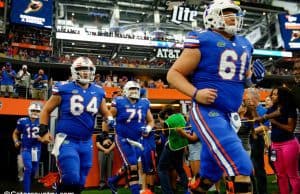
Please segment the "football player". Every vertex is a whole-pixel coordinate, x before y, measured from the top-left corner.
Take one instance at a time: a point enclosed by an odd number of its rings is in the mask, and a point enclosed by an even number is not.
[[[31,186],[31,180],[32,176],[34,176],[38,166],[40,158],[41,150],[41,142],[38,141],[39,125],[39,120],[41,109],[41,105],[37,103],[32,103],[28,108],[28,117],[25,117],[18,119],[16,128],[13,132],[12,136],[14,143],[15,147],[17,148],[21,147],[21,154],[24,166],[23,185],[23,189],[25,193],[29,193]]]
[[[93,83],[96,68],[90,59],[86,57],[80,57],[75,59],[71,66],[71,73],[74,81],[63,84],[57,84],[52,90],[52,95],[45,105],[41,113],[40,124],[40,131],[41,141],[46,143],[51,141],[52,137],[48,130],[49,117],[52,111],[57,107],[59,107],[59,114],[56,127],[54,148],[52,152],[56,157],[60,175],[60,182],[57,188],[57,192],[67,192],[80,193],[84,187],[85,181],[92,164],[92,134],[94,129],[95,117],[98,113],[100,111],[109,125],[113,125],[114,121],[107,107],[105,97],[105,92],[103,88]]]
[[[216,0],[205,9],[203,15],[205,30],[201,32],[195,31],[188,33],[187,37],[184,44],[185,49],[167,73],[167,79],[170,84],[183,93],[191,97],[193,102],[190,118],[192,127],[203,144],[201,159],[200,176],[191,187],[193,193],[201,193],[205,192],[224,175],[226,176],[227,193],[252,193],[252,188],[250,178],[253,168],[249,155],[244,149],[234,129],[240,127],[240,121],[237,114],[238,109],[242,101],[245,86],[249,86],[253,82],[257,82],[263,79],[265,70],[263,64],[259,61],[253,62],[253,74],[250,65],[253,48],[247,39],[236,34],[241,30],[242,24],[243,12],[240,7],[236,5],[230,0]],[[191,79],[187,79],[189,75]]]
[[[139,174],[143,191],[149,190],[149,191],[154,193],[154,185],[156,169],[156,163],[155,152],[156,148],[155,139],[155,135],[154,131],[152,131],[146,136],[142,137],[141,144],[142,144],[144,149],[141,153],[141,166],[139,166],[140,174]]]
[[[128,81],[124,86],[123,91],[125,96],[119,96],[113,99],[110,111],[116,119],[116,133],[115,142],[120,152],[125,166],[127,170],[129,185],[130,189],[133,194],[140,194],[140,189],[138,171],[138,159],[141,154],[141,150],[144,150],[140,141],[143,134],[146,135],[150,133],[154,125],[154,120],[152,114],[150,110],[150,102],[145,98],[140,98],[140,85],[133,81]],[[117,193],[117,188],[116,186],[120,176],[114,176],[108,179],[108,184],[111,189],[113,193]]]

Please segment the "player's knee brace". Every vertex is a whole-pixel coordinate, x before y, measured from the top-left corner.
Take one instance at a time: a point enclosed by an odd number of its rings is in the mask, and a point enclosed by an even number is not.
[[[226,190],[228,194],[245,193],[251,193],[252,191],[252,186],[250,177],[246,176],[238,175],[240,176],[232,177],[226,177]]]
[[[138,170],[137,165],[132,165],[134,166],[131,166],[127,169],[129,169],[128,172],[128,177],[129,185],[138,184],[139,182]]]
[[[214,182],[206,178],[203,178],[198,175],[200,174],[197,174],[195,178],[191,181],[190,181],[188,185],[192,192],[196,194],[200,194],[205,193],[213,186]]]

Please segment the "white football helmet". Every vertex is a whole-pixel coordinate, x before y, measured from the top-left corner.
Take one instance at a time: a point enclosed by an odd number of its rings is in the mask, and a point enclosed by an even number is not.
[[[77,81],[82,84],[86,84],[91,82],[94,81],[95,73],[96,69],[92,61],[87,57],[77,57],[79,58],[75,59],[71,66],[71,69],[72,79]]]
[[[240,7],[235,4],[230,0],[215,0],[214,3],[213,3],[206,8],[203,14],[203,18],[205,29],[210,29],[221,30],[233,35],[240,31],[242,29],[243,21],[243,16],[244,14]],[[224,18],[226,17],[235,17],[235,25],[228,25],[226,24]],[[234,12],[235,14],[234,16],[230,14],[228,15],[223,15],[223,10],[229,10]]]
[[[41,105],[37,103],[33,103],[29,106],[28,110],[28,114],[30,118],[34,118],[35,119],[39,118],[41,110]]]
[[[123,91],[125,96],[129,98],[135,99],[139,99],[140,97],[140,86],[137,82],[133,81],[128,81],[124,86]]]

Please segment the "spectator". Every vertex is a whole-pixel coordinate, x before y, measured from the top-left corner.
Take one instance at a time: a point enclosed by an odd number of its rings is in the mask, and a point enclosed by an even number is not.
[[[298,120],[295,131],[299,133],[300,133],[300,100],[300,58],[295,61],[293,69],[293,72],[295,83],[291,90],[291,91],[293,98],[294,104],[296,105],[298,112]],[[299,139],[300,141],[300,136]]]
[[[253,183],[253,187],[254,193],[256,190],[258,194],[267,194],[267,178],[265,168],[264,158],[265,144],[269,144],[269,143],[265,141],[266,132],[268,131],[270,124],[269,122],[265,122],[263,123],[259,122],[255,122],[253,125],[253,131],[251,136],[250,137],[251,153],[251,157],[254,168],[255,174],[256,183],[257,184]],[[250,88],[246,90],[246,102],[247,108],[252,110],[252,114],[254,117],[261,116],[265,114],[267,110],[260,104],[259,105],[260,100],[259,91],[253,88]]]
[[[11,98],[13,95],[14,84],[15,82],[16,73],[12,68],[12,67],[11,63],[7,62],[2,70],[1,90],[1,96],[6,96],[6,91]]]
[[[101,80],[101,75],[100,74],[96,74],[94,80],[94,82],[96,85],[103,86],[103,82]]]
[[[28,71],[27,69],[27,65],[23,65],[22,67],[17,74],[16,79],[16,94],[17,92],[18,96],[25,97],[27,98],[28,97],[30,81],[31,81],[31,75]]]
[[[158,79],[155,83],[155,88],[162,89],[164,88],[164,82],[160,79]]]
[[[148,88],[155,88],[155,83],[153,79],[150,79],[148,82]]]
[[[288,89],[281,87],[273,89],[271,93],[271,97],[273,102],[273,106],[268,109],[268,114],[262,117],[266,119],[269,118],[272,125],[271,139],[272,143],[271,148],[271,160],[274,162],[275,170],[277,176],[280,193],[290,193],[290,185],[293,193],[299,193],[300,189],[300,182],[298,162],[299,160],[299,143],[295,137],[294,132],[296,125],[297,114],[296,109],[294,102],[290,100],[292,97]],[[272,118],[272,113],[274,117],[274,114],[278,111],[276,110],[280,110],[280,115]]]
[[[107,185],[107,181],[108,177],[111,177],[112,173],[112,167],[114,155],[114,153],[113,151],[115,146],[114,139],[114,134],[112,133],[108,133],[104,131],[101,132],[101,133],[97,135],[96,140],[96,145],[99,151],[98,150],[98,154],[100,173],[100,181],[99,188],[100,190],[104,189]],[[105,141],[107,140],[108,137],[109,141]]]
[[[109,74],[106,78],[105,83],[104,81],[104,86],[107,87],[113,87],[114,85],[112,79],[110,75]]]
[[[147,98],[147,93],[146,84],[147,86],[146,81],[141,81],[140,84],[141,89],[140,93],[142,98]]]
[[[128,82],[128,78],[126,76],[122,76],[119,80],[119,84],[120,88],[123,88],[126,83]]]
[[[33,83],[32,96],[33,99],[46,100],[47,96],[48,84],[48,76],[44,74],[44,70],[43,69],[39,69],[38,73],[34,75],[33,79]]]
[[[249,156],[251,152],[250,141],[249,142],[251,132],[252,132],[254,127],[253,122],[249,122],[253,119],[253,111],[255,111],[253,106],[247,106],[247,104],[244,99],[241,105],[238,110],[239,115],[241,119],[241,126],[237,134],[241,140],[244,148],[249,154]]]
[[[188,145],[188,141],[183,137],[186,137],[184,131],[181,127],[185,127],[186,122],[182,114],[176,113],[174,108],[168,105],[163,108],[164,109],[160,112],[158,117],[161,125],[162,126],[170,128],[180,128],[175,131],[169,130],[168,140],[164,147],[159,159],[158,168],[158,173],[161,184],[162,192],[164,194],[174,194],[176,190],[176,185],[171,185],[171,179],[169,174],[170,170],[172,173],[175,169],[177,172],[184,190],[184,193],[187,193],[188,187],[188,181],[187,176],[183,168],[183,163],[184,147]],[[172,142],[177,141],[178,145],[172,145]]]
[[[118,86],[118,75],[114,74],[112,77],[113,84],[114,86]]]
[[[122,96],[122,91],[119,89],[118,89],[112,92],[112,98],[114,98],[118,96]]]

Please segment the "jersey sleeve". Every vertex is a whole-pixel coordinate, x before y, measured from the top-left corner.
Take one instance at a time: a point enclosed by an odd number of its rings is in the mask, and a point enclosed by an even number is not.
[[[150,104],[151,104],[149,100],[147,99],[149,98],[142,98],[144,106],[148,108],[146,109],[150,109]]]
[[[111,107],[116,107],[117,105],[117,103],[118,97],[114,98],[113,98],[111,103]]]
[[[198,35],[199,33],[195,31],[190,31],[192,32],[188,32],[185,38],[184,43],[184,48],[199,48],[200,44],[199,35]]]
[[[61,89],[60,86],[61,88],[62,83],[61,82],[57,82],[52,88],[52,95],[59,95],[59,93]]]
[[[17,120],[17,122],[16,129],[20,132],[22,132],[22,127],[24,119],[25,118],[21,118]]]
[[[96,85],[95,85],[97,89],[98,87],[99,93],[99,95],[103,98],[101,99],[105,99],[106,95],[106,94],[105,90],[100,86]]]
[[[57,82],[52,88],[52,94],[55,95],[62,95],[62,93],[68,90],[69,87],[70,89],[72,82],[65,82],[61,81],[63,82]]]

